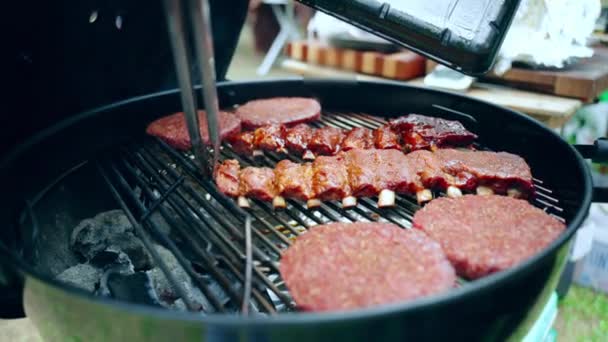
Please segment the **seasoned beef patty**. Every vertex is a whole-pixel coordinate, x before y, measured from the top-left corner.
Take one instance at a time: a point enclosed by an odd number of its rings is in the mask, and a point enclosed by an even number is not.
[[[242,120],[243,127],[247,129],[254,129],[264,125],[277,124],[295,125],[295,124],[314,121],[319,119],[321,114],[321,107],[318,101],[310,98],[294,97],[275,97],[277,98],[260,99],[250,101],[238,107],[235,114]]]
[[[523,200],[497,195],[483,196],[468,195],[458,198],[437,198],[415,213],[413,227],[421,230],[440,243],[443,249],[459,275],[470,279],[474,279],[512,267],[539,252],[551,243],[565,229],[565,225],[553,217]]]
[[[191,144],[183,112],[179,112],[156,120],[149,124],[146,130],[147,134],[158,137],[173,147],[180,150],[187,150],[191,148]],[[220,133],[220,138],[223,139],[233,134],[240,132],[241,128],[241,120],[236,116],[229,113],[220,111],[218,114]],[[199,110],[198,114],[201,137],[205,144],[210,142],[207,124],[206,111]]]
[[[402,229],[395,225],[386,223],[331,223],[313,227],[307,232],[297,238],[293,245],[283,252],[280,264],[280,272],[297,305],[303,309],[314,311],[347,310],[409,300],[445,291],[453,286],[456,280],[455,272],[438,244],[419,231]]]

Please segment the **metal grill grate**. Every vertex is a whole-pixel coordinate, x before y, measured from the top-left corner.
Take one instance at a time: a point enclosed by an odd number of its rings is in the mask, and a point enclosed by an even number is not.
[[[356,207],[346,210],[337,202],[324,202],[320,207],[310,210],[298,201],[287,200],[287,208],[276,212],[269,203],[252,200],[252,207],[246,211],[251,215],[253,264],[250,291],[246,286],[246,257],[245,212],[230,199],[219,193],[210,179],[204,179],[189,154],[178,152],[159,140],[149,138],[144,143],[128,146],[99,159],[97,166],[113,195],[127,215],[152,257],[184,301],[189,310],[210,313],[249,311],[270,314],[295,310],[295,305],[279,276],[278,265],[281,250],[289,246],[295,237],[312,226],[333,221],[351,222],[358,221],[376,221],[391,222],[409,229],[415,211],[420,208],[414,197],[397,196],[395,208],[379,209],[372,198],[360,199]],[[184,289],[151,245],[151,239],[155,239],[170,250],[208,302],[201,308],[189,301]],[[324,113],[323,119],[312,126],[328,125],[348,129],[359,126],[375,128],[385,123],[382,118],[356,113]],[[237,155],[225,144],[222,149],[223,158],[235,158],[244,165],[273,166],[280,160],[286,158],[301,162],[298,157],[268,153],[255,159]],[[537,192],[534,204],[562,220],[559,202],[541,180],[534,179]],[[158,213],[172,228],[171,236],[163,234],[155,221],[150,219],[153,212]],[[250,300],[242,306],[243,298],[248,299],[250,294]]]

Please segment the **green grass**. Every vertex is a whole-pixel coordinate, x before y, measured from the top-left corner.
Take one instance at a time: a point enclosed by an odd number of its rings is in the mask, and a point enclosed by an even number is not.
[[[556,322],[556,327],[559,341],[599,341],[608,341],[608,295],[584,287],[573,286],[570,290],[565,298],[560,302],[559,309],[559,315]]]

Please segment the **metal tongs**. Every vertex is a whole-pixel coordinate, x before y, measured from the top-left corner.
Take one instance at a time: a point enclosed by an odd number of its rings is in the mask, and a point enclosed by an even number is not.
[[[170,39],[174,57],[177,78],[181,92],[181,100],[193,152],[196,160],[207,177],[212,178],[219,159],[220,143],[218,115],[219,111],[216,84],[216,78],[210,12],[208,0],[184,0],[187,4],[185,10],[182,4],[182,0],[164,0]],[[191,72],[197,68],[192,68],[189,58],[190,52],[194,52],[202,83],[201,91],[203,98],[206,112],[208,133],[211,145],[202,141],[200,130],[196,96],[193,88]],[[251,218],[249,214],[245,212],[245,246],[246,252],[245,279],[241,311],[248,315],[251,292],[252,272],[252,251]],[[190,23],[192,30],[189,36],[186,32],[186,23]],[[193,41],[194,48],[189,48],[187,42]],[[189,18],[184,18],[184,10],[189,13]]]
[[[218,161],[220,145],[218,113],[219,113],[217,94],[214,56],[211,25],[208,0],[186,0],[186,9],[182,5],[182,0],[164,0],[169,32],[174,58],[178,83],[181,90],[181,100],[193,152],[196,160],[206,176],[211,176]],[[191,72],[196,69],[191,67],[190,58],[190,52],[194,52],[202,84],[201,92],[203,97],[206,112],[208,133],[211,144],[207,144],[201,139],[196,97],[193,87]],[[187,22],[191,25],[192,31],[189,36],[186,29]],[[189,13],[189,18],[184,18],[184,10]],[[193,40],[193,49],[186,44]]]

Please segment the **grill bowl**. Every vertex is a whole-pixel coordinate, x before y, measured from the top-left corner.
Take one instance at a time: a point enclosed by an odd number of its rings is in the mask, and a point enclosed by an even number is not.
[[[137,98],[81,114],[44,131],[14,149],[0,164],[0,176],[6,186],[0,217],[6,228],[1,233],[4,258],[24,279],[26,312],[46,336],[59,339],[69,335],[91,340],[100,337],[118,339],[219,337],[236,339],[240,336],[298,340],[347,338],[367,340],[374,337],[434,339],[445,338],[502,338],[512,334],[525,320],[536,300],[552,290],[563,263],[568,241],[586,216],[591,200],[591,184],[589,172],[579,154],[555,134],[534,120],[512,111],[463,96],[386,82],[276,80],[263,82],[221,83],[218,89],[221,105],[227,107],[255,98],[278,96],[310,96],[318,98],[326,109],[339,112],[363,112],[388,117],[414,112],[458,120],[480,136],[479,143],[486,147],[518,154],[528,161],[535,174],[560,202],[561,215],[568,223],[568,229],[547,249],[513,269],[475,281],[443,294],[407,303],[390,305],[344,313],[289,313],[272,317],[223,315],[200,315],[170,311],[93,296],[53,280],[45,260],[51,259],[59,249],[67,249],[67,241],[52,237],[72,227],[57,226],[56,219],[61,209],[78,210],[84,218],[101,211],[101,194],[107,191],[102,179],[83,176],[89,196],[60,191],[63,185],[56,181],[69,170],[108,151],[147,139],[144,134],[146,124],[155,118],[179,110],[178,92],[172,91]],[[15,223],[27,216],[29,209],[36,210],[39,226]],[[65,179],[78,178],[69,173]]]

